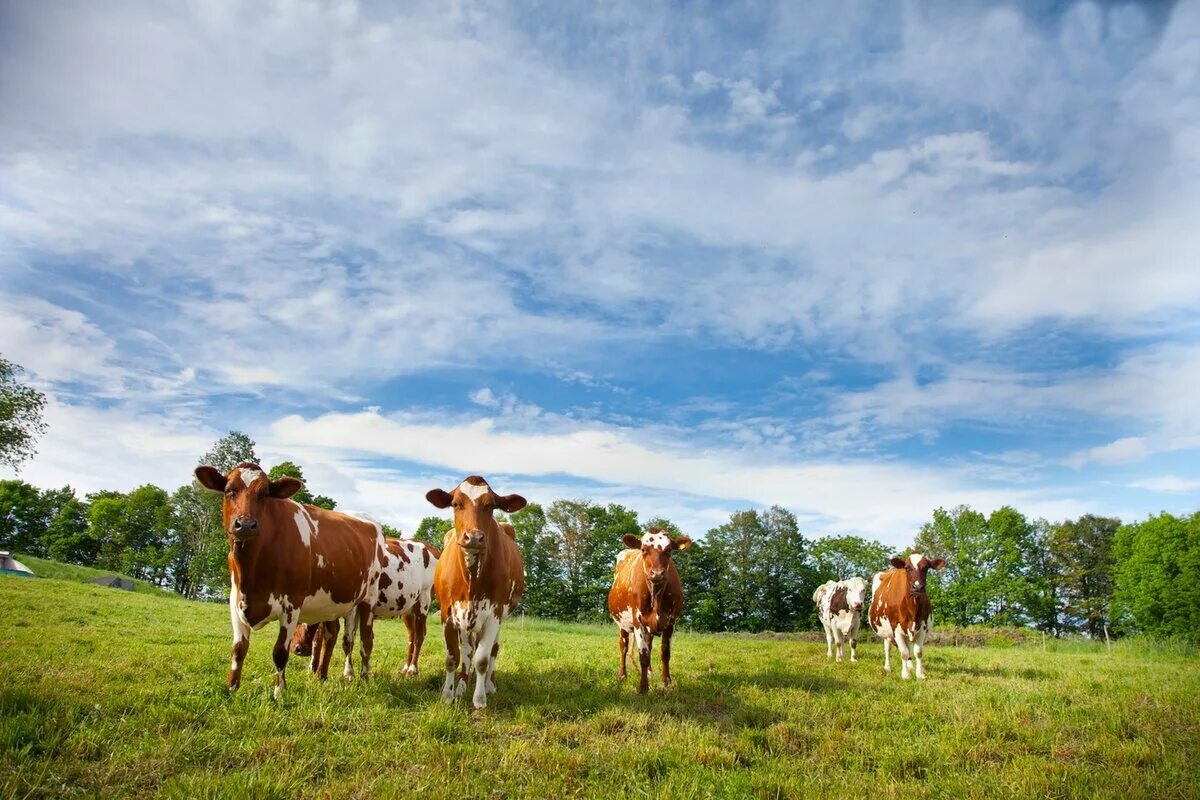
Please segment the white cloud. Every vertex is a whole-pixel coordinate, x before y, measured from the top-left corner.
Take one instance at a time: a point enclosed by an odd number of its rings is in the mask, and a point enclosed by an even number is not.
[[[1148,456],[1151,452],[1144,437],[1125,437],[1103,445],[1090,448],[1073,454],[1068,458],[1066,463],[1077,468],[1089,463],[1111,464],[1140,461]]]
[[[1144,489],[1149,491],[1161,493],[1182,494],[1200,491],[1200,478],[1185,478],[1172,475],[1163,475],[1134,481],[1130,484],[1132,487]]]
[[[740,504],[768,505],[777,503],[796,511],[803,519],[825,531],[861,531],[898,545],[908,539],[934,506],[966,503],[988,509],[1013,502],[1029,513],[1057,516],[1078,512],[1082,505],[1069,497],[1024,490],[1017,492],[976,488],[951,471],[887,462],[801,462],[764,458],[760,452],[692,445],[628,428],[545,423],[546,432],[510,430],[493,418],[467,418],[445,422],[370,411],[346,414],[330,413],[311,419],[288,415],[271,426],[271,440],[278,449],[303,448],[340,459],[385,457],[420,463],[441,475],[505,475],[512,484],[529,477],[540,483],[559,475],[612,487],[626,487],[625,496],[657,499],[674,492],[703,499],[704,506],[732,510]],[[386,490],[375,502],[401,507],[396,490]],[[646,516],[658,514],[654,501],[641,500],[635,505]],[[554,497],[530,498],[546,502]]]

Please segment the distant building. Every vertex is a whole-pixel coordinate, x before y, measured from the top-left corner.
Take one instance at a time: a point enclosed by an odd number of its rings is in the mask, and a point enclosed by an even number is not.
[[[29,577],[35,577],[34,573],[26,566],[12,557],[11,553],[7,551],[0,551],[0,573],[11,574]]]

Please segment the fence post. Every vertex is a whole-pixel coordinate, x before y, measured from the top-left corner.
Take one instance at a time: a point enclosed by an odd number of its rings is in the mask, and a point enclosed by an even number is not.
[[[1042,637],[1043,653],[1045,654],[1047,651],[1047,639],[1046,632],[1044,629],[1042,632]]]
[[[1111,640],[1109,634],[1109,628],[1105,623],[1104,627],[1104,631],[1107,651],[1110,656],[1111,654]]]

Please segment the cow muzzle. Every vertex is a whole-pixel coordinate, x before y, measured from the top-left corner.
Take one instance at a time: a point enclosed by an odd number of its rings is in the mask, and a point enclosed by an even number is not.
[[[258,534],[259,529],[257,520],[253,518],[244,516],[239,516],[233,520],[231,527],[231,532],[236,539],[243,540],[250,538]]]
[[[651,571],[648,573],[648,577],[652,585],[657,588],[662,586],[665,582],[667,577],[666,570],[661,571]]]
[[[464,533],[459,536],[458,541],[459,546],[469,555],[478,555],[482,553],[485,547],[485,540],[483,531],[479,530],[473,530]]]

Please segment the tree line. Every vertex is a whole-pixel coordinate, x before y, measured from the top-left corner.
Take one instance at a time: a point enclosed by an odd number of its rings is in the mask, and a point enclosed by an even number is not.
[[[769,509],[740,511],[696,540],[696,546],[674,556],[687,600],[683,623],[697,630],[758,632],[812,629],[817,626],[812,593],[823,581],[859,575],[868,579],[894,556],[918,551],[943,557],[947,565],[929,587],[938,622],[962,625],[1025,626],[1057,635],[1079,632],[1102,638],[1106,627],[1114,634],[1139,632],[1195,639],[1200,622],[1200,513],[1179,517],[1164,513],[1133,524],[1094,515],[1053,523],[1004,507],[987,515],[965,506],[935,510],[904,552],[852,534],[811,538],[802,533],[794,513],[775,505]],[[80,497],[69,487],[43,490],[18,480],[0,481],[0,548],[123,573],[191,598],[222,599],[228,591],[227,540],[220,519],[221,498],[191,481],[170,492],[151,484],[125,492],[103,491]],[[526,564],[525,614],[567,621],[604,621],[606,597],[623,534],[653,525],[680,534],[677,525],[663,518],[640,519],[637,511],[618,504],[600,504],[584,499],[560,499],[544,506],[534,502],[510,517]],[[232,431],[199,460],[226,471],[242,461],[258,462],[253,440]],[[450,519],[431,515],[421,521],[412,536],[441,547]],[[300,466],[288,460],[270,467],[270,477],[304,477]],[[334,499],[303,490],[295,499],[326,508],[337,507]],[[388,535],[402,535],[398,529],[384,525]]]

